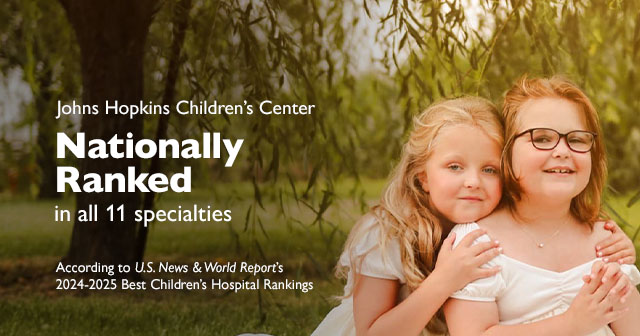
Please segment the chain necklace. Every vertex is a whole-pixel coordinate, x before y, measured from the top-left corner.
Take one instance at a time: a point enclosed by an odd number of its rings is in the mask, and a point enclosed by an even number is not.
[[[568,221],[564,223],[551,235],[547,238],[541,241],[537,240],[534,235],[533,235],[528,231],[525,228],[525,224],[524,224],[519,221],[517,221],[518,225],[519,228],[531,239],[538,248],[544,248],[545,244],[552,240],[553,238],[557,236]]]

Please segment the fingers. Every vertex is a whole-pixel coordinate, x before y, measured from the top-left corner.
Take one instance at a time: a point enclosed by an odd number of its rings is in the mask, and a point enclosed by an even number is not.
[[[620,264],[624,264],[626,260],[631,261],[633,260],[632,254],[628,251],[627,250],[623,250],[605,257],[603,260],[605,262],[617,262]]]
[[[622,273],[617,272],[616,273],[607,277],[606,275],[602,277],[602,280],[599,286],[593,294],[594,298],[597,302],[603,301],[617,282]]]
[[[619,229],[618,225],[612,220],[607,220],[604,225],[604,228],[609,231],[613,233],[616,233]]]
[[[497,267],[489,268],[478,268],[476,272],[474,272],[474,279],[472,280],[477,280],[477,279],[490,277],[500,272],[502,268],[499,266],[495,266]]]
[[[615,244],[620,242],[621,237],[615,234],[611,234],[613,235],[607,235],[609,236],[596,244],[596,251],[598,256],[600,257],[603,255],[611,254],[611,252],[616,250],[611,249],[611,246]],[[610,251],[608,252],[605,251]]]
[[[625,293],[623,292],[628,283],[627,277],[620,276],[616,282],[616,283],[611,289],[604,299],[603,298],[602,303],[606,308],[611,307],[615,304],[622,301],[621,300]]]
[[[472,245],[474,241],[486,233],[486,232],[487,231],[482,228],[480,228],[473,231],[463,238],[459,245],[460,245],[468,247]]]
[[[605,264],[601,261],[596,261],[592,266],[591,274],[587,276],[590,278],[590,281],[585,284],[581,290],[589,294],[593,294],[597,290],[599,285],[600,285],[601,279],[604,274],[604,266]]]
[[[591,275],[598,274],[604,267],[605,265],[606,264],[601,261],[597,261],[592,264]]]
[[[451,232],[447,238],[442,242],[442,246],[441,249],[444,249],[451,250],[453,245],[455,242],[456,238],[456,234],[455,232]]]
[[[469,248],[470,251],[473,256],[477,256],[486,251],[499,246],[499,242],[497,241],[489,241],[491,242],[486,242],[478,243],[474,245]]]
[[[485,264],[497,256],[502,252],[502,248],[496,247],[498,248],[493,248],[485,251],[479,255],[475,257],[475,259],[476,265],[480,266]]]
[[[609,245],[598,250],[597,255],[599,257],[603,257],[611,255],[618,252],[627,250],[630,246],[625,242],[622,240],[618,240],[613,243]]]
[[[613,263],[609,264],[604,265],[605,271],[601,281],[604,283],[608,281],[620,273],[621,273],[619,264]]]
[[[629,256],[627,257],[620,258],[616,261],[620,264],[635,264],[635,257],[633,256]]]
[[[623,316],[631,309],[628,308],[624,308],[626,309],[616,310],[608,312],[604,315],[606,320],[608,321],[607,324],[608,324],[615,321],[619,319]]]
[[[443,240],[437,259],[439,260],[443,260],[448,258],[448,256],[452,251],[453,245],[455,241],[456,237],[456,232],[451,232],[448,237]]]
[[[623,289],[622,288],[620,301],[623,305],[624,304],[631,293],[631,284],[627,284]]]
[[[620,276],[616,284],[612,289],[610,292],[612,294],[616,294],[620,297],[625,294],[624,291],[629,284],[629,279],[625,276]]]

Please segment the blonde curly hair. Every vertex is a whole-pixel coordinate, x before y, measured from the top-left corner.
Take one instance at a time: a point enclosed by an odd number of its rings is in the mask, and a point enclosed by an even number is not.
[[[371,208],[368,214],[355,224],[345,244],[344,253],[349,254],[350,266],[338,265],[336,271],[338,277],[346,278],[351,273],[354,277],[366,255],[355,256],[355,248],[368,231],[363,228],[380,228],[380,248],[383,259],[387,257],[386,246],[392,238],[399,242],[403,273],[409,290],[414,291],[426,277],[434,270],[437,256],[443,237],[443,225],[438,218],[429,200],[429,194],[422,189],[420,175],[424,176],[427,161],[432,154],[437,136],[444,127],[455,125],[468,125],[480,128],[501,147],[503,146],[503,127],[496,107],[486,99],[475,97],[463,97],[437,102],[413,119],[412,131],[403,147],[400,160],[392,172],[387,185],[378,204]],[[447,331],[441,312],[427,324],[427,331],[441,334]],[[364,224],[371,216],[375,217],[377,223],[371,227]],[[344,293],[347,297],[353,293]]]

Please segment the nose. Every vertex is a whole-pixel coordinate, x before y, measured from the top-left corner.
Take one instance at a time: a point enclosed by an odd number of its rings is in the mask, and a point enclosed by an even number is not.
[[[568,146],[567,139],[565,136],[562,140],[561,138],[560,141],[557,146],[553,149],[553,154],[552,152],[553,157],[558,158],[568,158],[570,155],[571,151],[569,147]]]
[[[477,188],[479,185],[479,179],[477,173],[473,172],[467,172],[467,174],[465,174],[464,187],[467,188],[474,189],[472,188]]]

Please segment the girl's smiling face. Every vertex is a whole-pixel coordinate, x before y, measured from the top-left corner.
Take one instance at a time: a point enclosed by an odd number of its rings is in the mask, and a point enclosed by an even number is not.
[[[442,128],[434,141],[431,155],[427,161],[425,172],[420,178],[423,190],[429,193],[429,199],[433,207],[443,216],[454,223],[466,223],[475,221],[488,215],[495,209],[501,197],[501,182],[499,174],[501,147],[480,128],[468,125],[453,125]]]
[[[571,150],[568,146],[566,137],[561,139],[555,148],[548,150],[537,149],[533,146],[530,134],[527,133],[515,139],[512,149],[512,168],[525,197],[539,201],[566,202],[578,195],[587,186],[591,172],[591,152],[579,153]],[[576,104],[563,98],[550,97],[532,99],[523,104],[518,114],[519,133],[534,128],[547,128],[552,129],[562,134],[577,130],[587,130],[586,123],[583,115]]]

